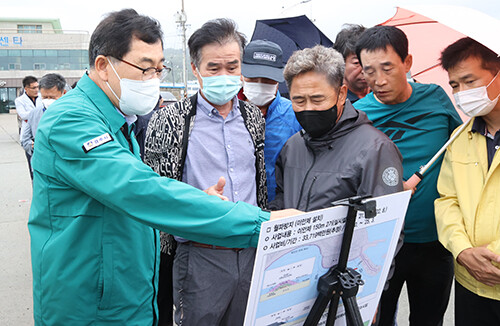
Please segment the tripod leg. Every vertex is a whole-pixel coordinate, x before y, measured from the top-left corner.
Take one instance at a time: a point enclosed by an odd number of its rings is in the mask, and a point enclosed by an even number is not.
[[[330,297],[322,294],[320,293],[315,302],[306,320],[303,325],[304,326],[316,326],[320,320],[322,315],[325,310],[327,305],[330,300]]]
[[[338,307],[340,299],[340,296],[338,295],[334,295],[331,300],[328,313],[328,317],[326,322],[326,326],[333,326],[335,323]]]
[[[363,326],[363,322],[361,316],[358,306],[356,298],[356,296],[352,296],[354,297],[342,298],[346,312],[346,322],[347,326]]]

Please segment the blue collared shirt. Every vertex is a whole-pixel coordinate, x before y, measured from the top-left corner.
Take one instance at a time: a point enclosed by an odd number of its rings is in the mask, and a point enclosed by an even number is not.
[[[189,137],[186,159],[183,171],[182,181],[199,189],[204,190],[216,184],[221,176],[225,177],[226,181],[223,195],[233,202],[242,201],[253,205],[257,205],[255,150],[252,139],[245,125],[241,114],[237,97],[233,97],[233,106],[225,120],[214,107],[210,104],[198,93],[196,113],[194,126]],[[176,237],[177,241],[184,242],[182,238]]]
[[[119,114],[125,118],[126,122],[130,128],[130,124],[131,125],[137,121],[137,115],[132,115],[128,116],[123,114],[119,109],[115,107],[115,108]]]
[[[225,120],[215,108],[211,105],[198,93],[196,114],[194,126],[189,137],[187,152],[182,181],[202,190],[206,189],[217,183],[219,177],[224,176],[226,180],[226,185],[224,189],[224,195],[234,202],[243,201],[253,205],[257,205],[255,154],[255,149],[250,135],[245,125],[240,111],[238,98],[233,98],[233,106]]]

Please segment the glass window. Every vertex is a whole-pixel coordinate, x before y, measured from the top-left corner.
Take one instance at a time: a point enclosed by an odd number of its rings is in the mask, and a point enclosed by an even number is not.
[[[8,107],[8,94],[7,89],[3,88],[0,88],[0,113],[7,113],[9,112]]]
[[[46,64],[44,63],[34,63],[33,65],[33,69],[36,70],[45,70],[46,68]]]
[[[69,60],[71,64],[78,63],[78,64],[81,63],[81,57],[79,56],[71,56],[69,59]]]
[[[45,57],[46,55],[46,50],[33,50],[33,56],[36,57]]]
[[[42,25],[17,25],[17,29],[18,33],[42,33]]]
[[[15,103],[14,101],[16,97],[16,88],[10,87],[8,88],[0,88],[0,112],[8,113],[10,108],[11,109],[15,108]]]
[[[24,66],[24,69],[29,69],[29,70],[33,69],[33,66],[34,62],[33,57],[21,57],[19,59],[21,60],[17,61],[11,61],[8,63],[20,63],[23,68]]]
[[[33,50],[20,50],[21,52],[21,56],[26,57],[33,57]]]
[[[51,70],[83,70],[89,67],[87,55],[86,57],[87,50],[46,50],[42,49],[30,50],[18,49],[14,50],[0,49],[0,70]],[[68,55],[66,56],[61,56],[61,54]]]
[[[15,98],[17,97],[16,92],[16,88],[14,87],[10,87],[8,88],[9,96],[9,100],[13,102],[14,102]]]
[[[7,101],[8,99],[8,90],[5,88],[0,88],[0,100],[3,101]]]
[[[44,58],[43,62],[52,64],[56,64],[57,62],[57,57],[47,57],[45,58]]]

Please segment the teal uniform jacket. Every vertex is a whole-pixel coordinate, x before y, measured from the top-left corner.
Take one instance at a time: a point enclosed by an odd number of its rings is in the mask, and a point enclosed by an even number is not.
[[[171,179],[159,176],[140,160],[138,143],[133,139],[134,155],[129,149],[128,142],[119,129],[126,122],[105,94],[86,74],[75,88],[52,105],[43,116],[37,132],[33,160],[34,177],[33,186],[33,198],[28,225],[31,238],[33,278],[34,317],[36,325],[156,325],[156,297],[159,256],[159,230],[200,242],[229,247],[243,247],[256,246],[261,223],[269,218],[269,213],[242,202],[234,203],[220,200],[188,185]]]

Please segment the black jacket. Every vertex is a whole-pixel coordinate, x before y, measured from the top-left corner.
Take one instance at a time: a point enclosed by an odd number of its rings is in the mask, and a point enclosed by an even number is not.
[[[276,163],[276,199],[269,204],[271,209],[295,208],[305,211],[310,211],[329,207],[333,201],[359,195],[367,195],[378,196],[403,190],[402,177],[402,157],[396,145],[384,134],[372,126],[365,113],[355,109],[350,102],[346,101],[342,115],[340,119],[331,131],[319,138],[313,139],[302,130],[290,138],[283,148]]]

